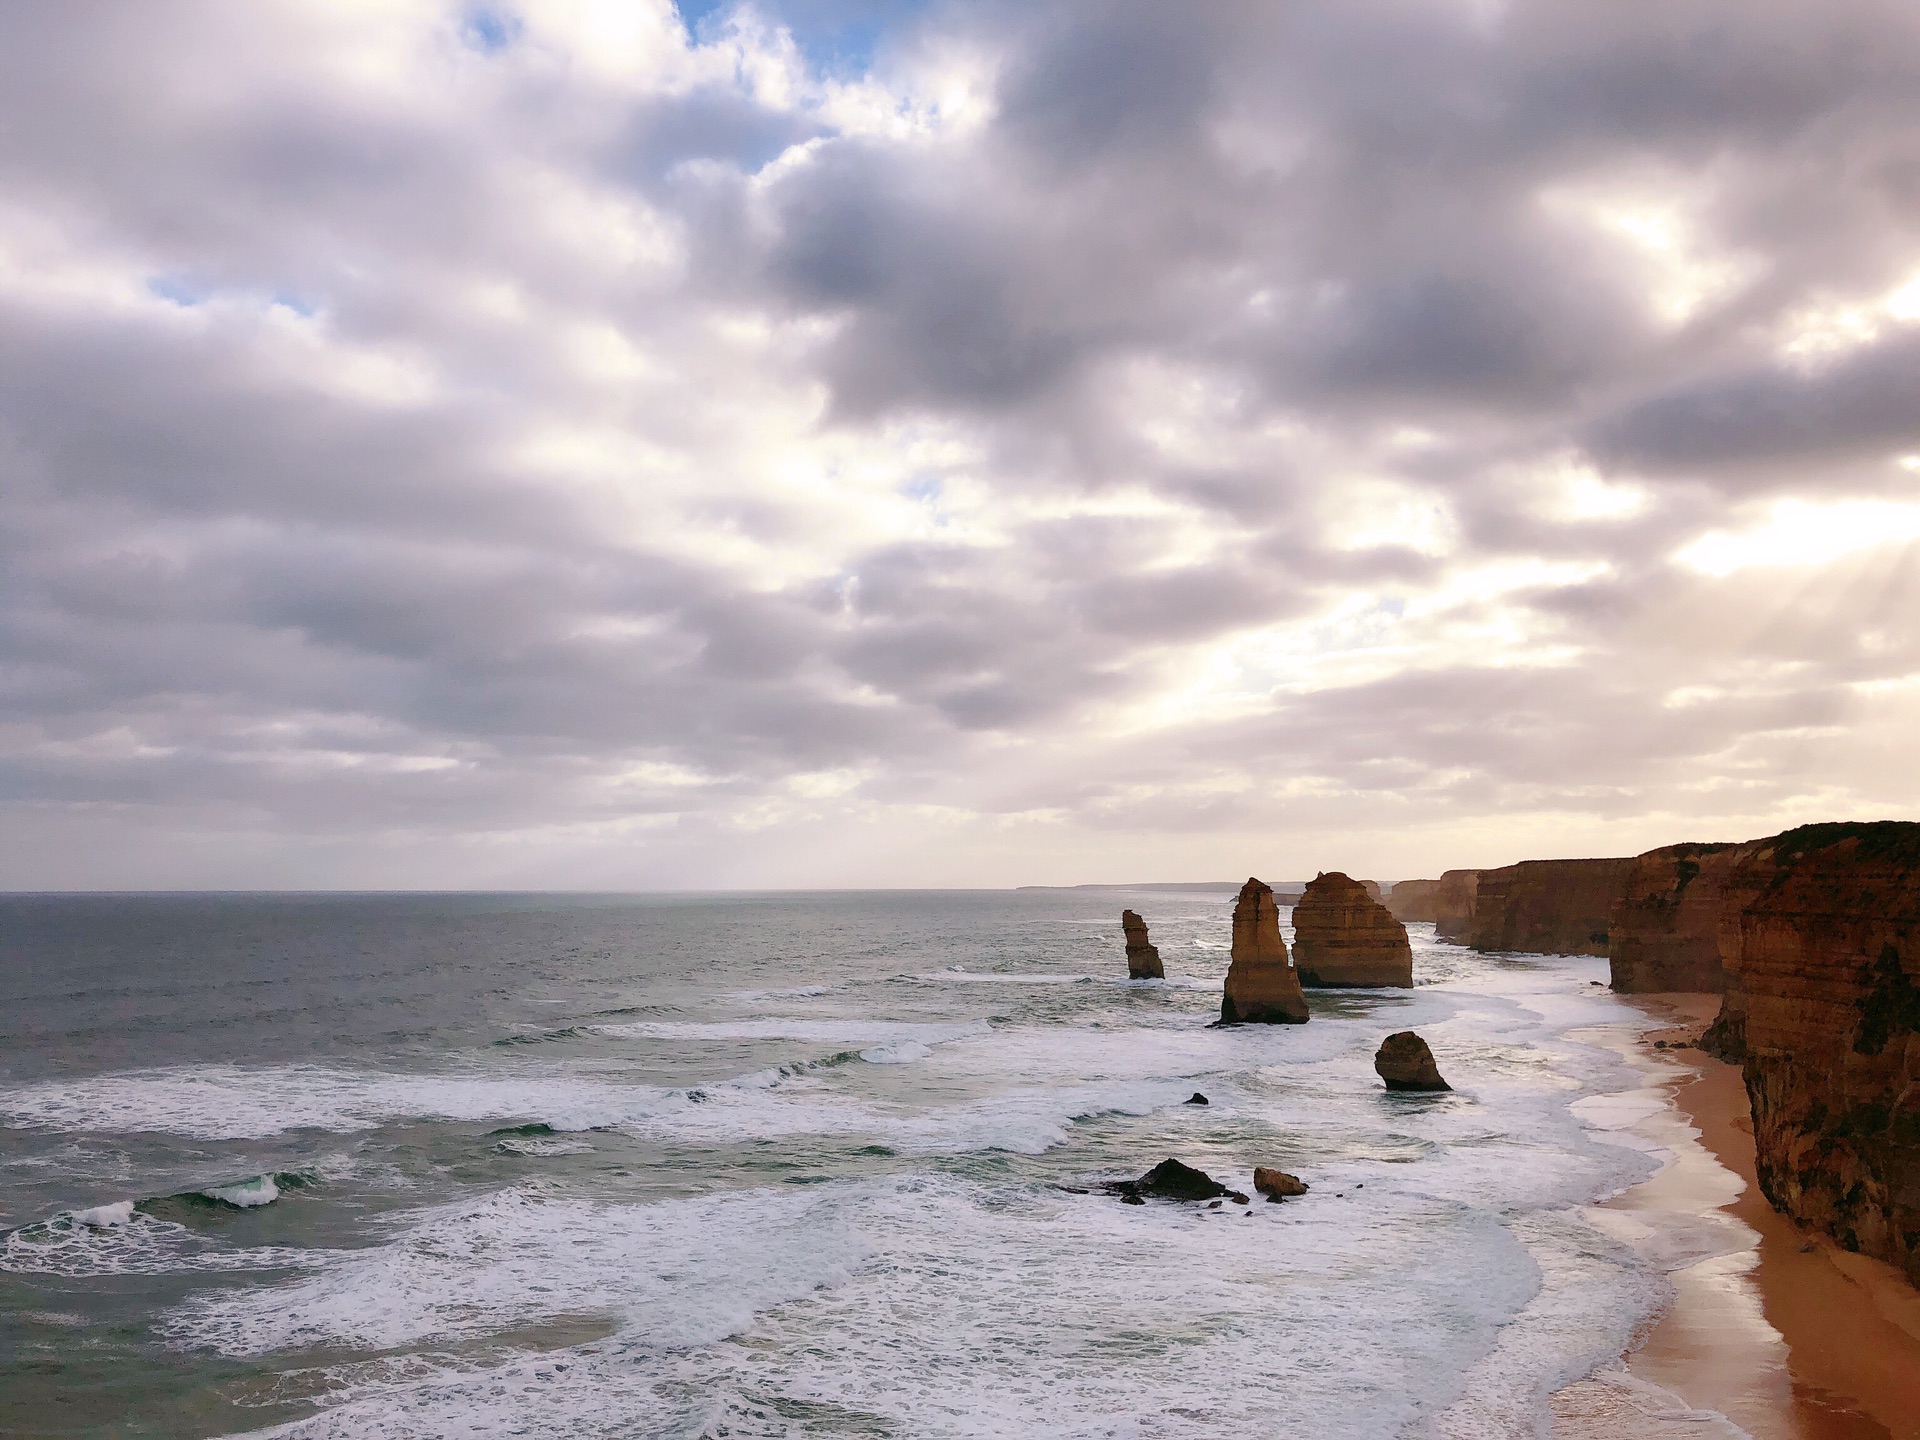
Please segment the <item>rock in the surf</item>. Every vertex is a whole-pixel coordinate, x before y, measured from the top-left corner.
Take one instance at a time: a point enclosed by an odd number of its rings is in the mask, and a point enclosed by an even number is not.
[[[1195,1091],[1184,1104],[1191,1105],[1206,1106],[1210,1104],[1208,1097],[1204,1093]]]
[[[1275,1203],[1307,1193],[1310,1187],[1296,1176],[1274,1168],[1256,1167],[1254,1171],[1254,1186],[1256,1191],[1266,1196],[1270,1203]]]
[[[1305,1023],[1309,1017],[1305,996],[1278,928],[1277,904],[1271,886],[1251,877],[1241,889],[1233,915],[1230,967],[1225,980],[1220,1023]]]
[[[1140,915],[1130,909],[1124,910],[1121,918],[1125,937],[1129,979],[1164,979],[1164,970],[1157,948],[1150,943],[1146,924]]]
[[[1376,1052],[1374,1066],[1388,1090],[1421,1092],[1448,1091],[1452,1088],[1441,1076],[1427,1042],[1412,1030],[1389,1035]]]
[[[1295,967],[1303,986],[1338,987],[1412,987],[1412,952],[1405,927],[1357,881],[1340,872],[1323,872],[1308,884],[1293,913]]]
[[[1109,1182],[1105,1188],[1130,1200],[1150,1198],[1195,1201],[1229,1198],[1245,1204],[1247,1197],[1219,1183],[1206,1173],[1169,1157],[1136,1180]]]

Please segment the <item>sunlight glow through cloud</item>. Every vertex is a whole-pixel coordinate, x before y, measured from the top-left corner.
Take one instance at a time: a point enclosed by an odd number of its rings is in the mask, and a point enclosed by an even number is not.
[[[1700,573],[1718,578],[1752,567],[1809,567],[1827,565],[1855,553],[1880,546],[1909,544],[1920,537],[1920,502],[1856,501],[1825,504],[1785,499],[1773,505],[1765,522],[1745,531],[1713,531],[1675,552],[1674,560]]]

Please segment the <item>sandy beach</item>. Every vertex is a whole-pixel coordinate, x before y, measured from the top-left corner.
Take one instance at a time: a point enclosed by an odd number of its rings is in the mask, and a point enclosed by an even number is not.
[[[1622,1366],[1568,1387],[1553,1398],[1554,1434],[1575,1440],[1743,1434],[1778,1440],[1920,1440],[1920,1294],[1895,1270],[1795,1227],[1769,1207],[1755,1182],[1753,1138],[1746,1094],[1738,1068],[1708,1057],[1690,1044],[1718,1009],[1717,995],[1637,996],[1657,1025],[1639,1037],[1615,1033],[1592,1035],[1647,1071],[1650,1092],[1665,1101],[1629,1127],[1640,1142],[1669,1151],[1675,1159],[1653,1178],[1596,1208],[1592,1218],[1611,1235],[1662,1260],[1675,1290],[1674,1303],[1629,1350]]]

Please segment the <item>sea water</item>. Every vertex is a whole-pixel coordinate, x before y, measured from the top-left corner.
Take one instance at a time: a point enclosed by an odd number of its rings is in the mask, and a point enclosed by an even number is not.
[[[1617,1354],[1667,1294],[1658,1270],[1585,1218],[1589,1203],[1651,1174],[1659,1159],[1619,1141],[1616,1100],[1642,1081],[1582,1029],[1643,1022],[1602,988],[1603,960],[1475,955],[1414,925],[1414,990],[1314,992],[1309,1025],[1216,1029],[1232,895],[1148,890],[667,896],[11,897],[0,907],[0,1432],[53,1436],[677,1436],[1500,1437],[1546,1434],[1546,1396]],[[1255,1164],[1296,1172],[1312,1189],[1288,1203],[1124,1205],[1098,1187],[1171,1155],[1249,1193]],[[1389,1095],[1370,1064],[1383,1036],[1410,1027],[1430,1040],[1452,1094]],[[1169,979],[1126,980],[1121,907],[1146,915]]]

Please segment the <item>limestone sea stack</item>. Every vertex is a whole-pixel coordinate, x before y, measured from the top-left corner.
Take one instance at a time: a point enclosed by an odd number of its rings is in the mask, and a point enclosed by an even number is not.
[[[1728,844],[1679,844],[1647,852],[1636,858],[1610,916],[1608,947],[1612,988],[1619,993],[1699,992],[1724,993],[1727,981],[1722,952],[1722,895],[1725,882],[1746,851],[1744,847]],[[1738,926],[1729,932],[1737,952]]]
[[[1323,872],[1307,885],[1293,912],[1295,968],[1303,987],[1412,987],[1412,953],[1404,926],[1358,882],[1339,872]]]
[[[1279,931],[1277,906],[1271,886],[1251,877],[1241,889],[1232,919],[1231,963],[1225,981],[1220,1023],[1305,1023],[1309,1018],[1305,996]]]
[[[1130,909],[1124,910],[1121,918],[1125,937],[1129,979],[1164,979],[1164,970],[1157,948],[1149,943],[1147,926],[1140,915]]]
[[[1375,1068],[1389,1091],[1427,1092],[1449,1091],[1452,1087],[1441,1077],[1429,1046],[1415,1031],[1404,1031],[1389,1035],[1376,1052]]]
[[[1396,882],[1388,893],[1385,903],[1393,917],[1403,922],[1433,922],[1437,920],[1436,901],[1440,882],[1436,880],[1419,879]]]
[[[1635,861],[1629,857],[1620,858],[1528,861],[1478,874],[1467,943],[1483,952],[1608,955],[1610,917]]]
[[[1465,944],[1470,937],[1476,908],[1478,879],[1481,872],[1473,869],[1457,869],[1444,872],[1437,883],[1434,899],[1434,919],[1437,939]]]

